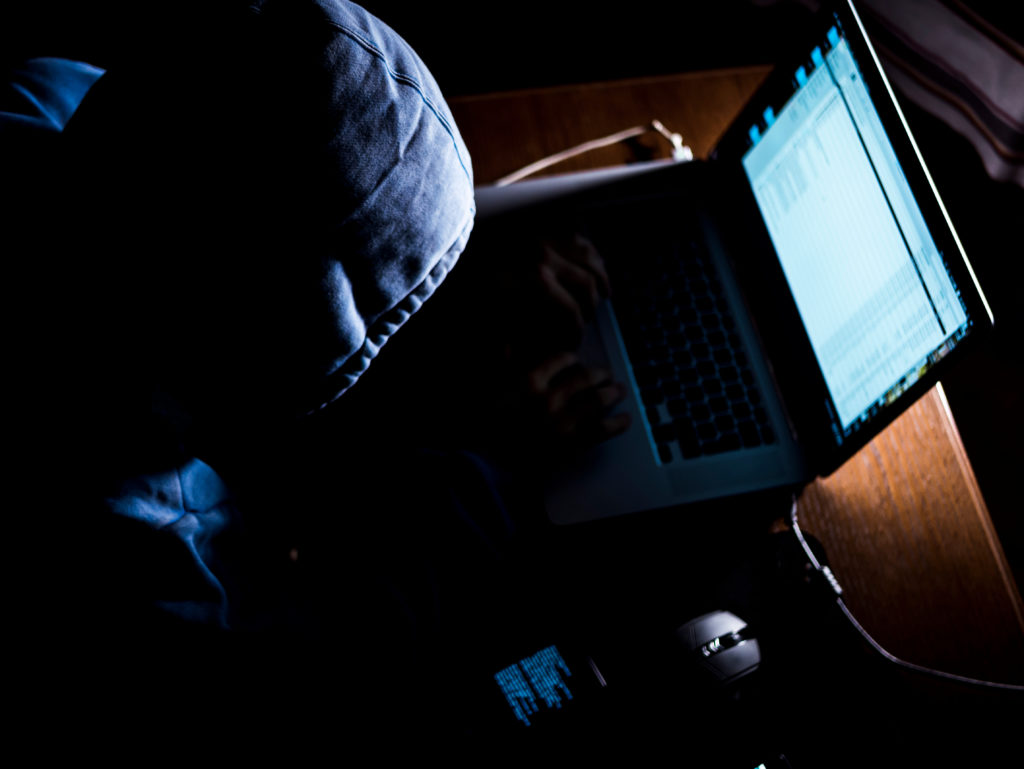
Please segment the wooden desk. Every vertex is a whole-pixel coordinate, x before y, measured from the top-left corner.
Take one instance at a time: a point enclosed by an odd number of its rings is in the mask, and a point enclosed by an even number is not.
[[[1007,563],[945,397],[937,387],[834,475],[809,486],[800,499],[801,526],[822,541],[837,576],[846,587],[846,604],[882,645],[905,660],[968,676],[1024,684],[1024,605]],[[699,158],[706,155],[769,69],[751,68],[685,74],[655,78],[466,97],[452,100],[451,107],[472,155],[478,184],[488,183],[540,159],[586,141],[658,119],[671,131],[680,132]],[[625,163],[636,156],[627,146],[618,145],[587,154],[549,169],[554,173]],[[645,145],[653,156],[668,156],[669,144],[655,135]]]

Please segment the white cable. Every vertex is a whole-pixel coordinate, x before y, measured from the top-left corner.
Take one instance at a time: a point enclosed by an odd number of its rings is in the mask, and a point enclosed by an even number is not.
[[[681,162],[689,161],[693,159],[692,149],[683,143],[683,138],[680,133],[673,132],[669,132],[661,122],[656,119],[652,121],[651,126],[671,143],[673,147],[672,155],[674,160]]]
[[[822,565],[817,559],[806,540],[798,524],[797,501],[794,496],[790,514],[790,525],[811,565],[824,576],[836,594],[836,601],[846,618],[871,647],[885,659],[897,665],[913,671],[957,682],[1005,690],[1024,692],[1024,685],[1020,685],[986,681],[941,671],[926,667],[900,659],[883,648],[865,629],[857,620],[841,598],[842,589],[829,567]]]
[[[496,181],[494,186],[504,186],[521,180],[555,164],[590,151],[619,143],[654,130],[666,138],[673,146],[673,159],[679,162],[691,160],[693,156],[690,148],[684,144],[681,134],[669,132],[659,120],[653,120],[649,125],[637,126],[597,139],[589,141],[539,160]]]

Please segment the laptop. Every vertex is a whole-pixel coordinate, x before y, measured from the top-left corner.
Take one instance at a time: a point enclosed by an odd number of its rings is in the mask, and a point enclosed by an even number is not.
[[[776,68],[706,160],[647,167],[640,172],[535,182],[478,190],[478,223],[507,223],[539,211],[576,220],[604,257],[613,283],[613,299],[603,303],[584,340],[583,359],[608,368],[630,391],[623,405],[633,418],[629,431],[573,459],[551,475],[545,494],[549,518],[557,524],[572,524],[779,489],[795,489],[838,468],[940,379],[994,323],[991,311],[851,1],[822,13],[819,26],[790,64]]]

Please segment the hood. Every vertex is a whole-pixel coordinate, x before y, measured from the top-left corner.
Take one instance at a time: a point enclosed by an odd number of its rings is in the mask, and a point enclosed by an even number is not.
[[[69,295],[88,285],[89,306],[76,314],[88,320],[88,366],[100,361],[121,381],[145,379],[179,398],[190,412],[251,418],[307,415],[323,408],[352,386],[386,343],[443,281],[466,245],[475,215],[470,158],[439,88],[424,63],[394,31],[360,7],[346,2],[268,0],[235,6],[193,25],[189,19],[172,20],[138,59],[110,68],[91,90],[65,129],[69,234],[58,273]]]

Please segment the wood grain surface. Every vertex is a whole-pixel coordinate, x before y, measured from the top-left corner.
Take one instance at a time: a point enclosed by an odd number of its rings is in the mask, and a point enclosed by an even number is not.
[[[801,526],[823,542],[833,570],[845,590],[844,598],[851,611],[884,648],[907,661],[967,676],[1024,683],[1024,616],[1020,594],[1010,571],[941,388],[935,388],[829,478],[812,483],[799,498]]]
[[[696,157],[706,157],[739,109],[771,70],[758,67],[600,83],[469,96],[452,100],[450,107],[472,155],[476,184],[488,184],[531,163],[580,144],[659,119],[669,131],[680,133]],[[642,139],[638,154],[630,144],[621,144],[590,152],[548,169],[545,173],[562,173],[621,164],[648,157],[670,158],[671,144],[654,132]]]

